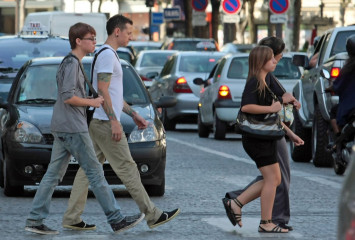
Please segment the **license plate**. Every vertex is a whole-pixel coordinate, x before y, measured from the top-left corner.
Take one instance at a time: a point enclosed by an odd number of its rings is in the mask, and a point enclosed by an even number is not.
[[[70,158],[69,164],[78,164],[78,162],[72,155]],[[105,160],[104,164],[108,164],[108,162],[109,161]]]

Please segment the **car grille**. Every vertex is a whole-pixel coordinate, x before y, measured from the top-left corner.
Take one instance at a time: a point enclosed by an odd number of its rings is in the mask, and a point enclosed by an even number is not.
[[[51,144],[52,146],[54,139],[54,138],[52,134],[43,134],[44,140],[45,140],[45,144]]]

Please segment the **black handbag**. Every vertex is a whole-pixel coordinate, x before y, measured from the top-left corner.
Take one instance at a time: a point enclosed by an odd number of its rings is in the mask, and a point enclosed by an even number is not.
[[[255,116],[257,115],[242,112],[240,108],[237,116],[235,129],[236,133],[256,138],[262,139],[266,139],[275,140],[280,139],[285,136],[285,131],[283,126],[281,122],[280,115],[277,113],[271,113],[267,114],[262,120],[258,120]],[[278,101],[277,97],[273,94],[271,94],[275,101]],[[267,89],[272,93],[270,89],[266,86]]]

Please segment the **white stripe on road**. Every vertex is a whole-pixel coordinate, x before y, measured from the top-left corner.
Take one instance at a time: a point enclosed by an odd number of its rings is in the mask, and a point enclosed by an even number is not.
[[[197,145],[192,143],[186,142],[180,140],[169,136],[167,140],[170,141],[190,147],[198,150],[213,154],[222,157],[249,164],[254,165],[256,164],[252,161],[252,160],[244,158],[238,157],[234,155],[229,154],[212,149]],[[337,189],[341,189],[341,184],[333,181],[328,180],[324,178],[317,176],[311,176],[301,171],[293,170],[291,170],[291,175],[304,178],[317,183],[331,187]]]

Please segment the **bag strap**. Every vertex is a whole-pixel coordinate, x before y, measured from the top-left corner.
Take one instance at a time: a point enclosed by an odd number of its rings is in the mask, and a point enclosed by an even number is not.
[[[267,90],[268,90],[272,97],[275,101],[279,101],[279,100],[272,90],[269,88],[267,84],[265,86]]]
[[[278,85],[284,92],[285,94],[286,92],[285,88],[284,88],[276,77],[272,74],[271,77],[272,75],[272,77]]]

